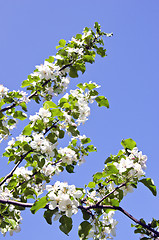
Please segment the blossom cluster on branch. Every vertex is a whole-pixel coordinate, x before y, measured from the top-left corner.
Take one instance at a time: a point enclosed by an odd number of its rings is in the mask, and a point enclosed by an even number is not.
[[[47,59],[41,65],[37,65],[35,71],[29,75],[27,79],[22,82],[22,88],[26,87],[26,92],[22,91],[12,91],[0,84],[0,141],[9,139],[8,145],[5,149],[3,156],[8,158],[8,163],[13,162],[15,167],[5,176],[0,179],[0,231],[4,236],[8,232],[12,235],[14,231],[19,232],[22,219],[21,212],[28,207],[34,215],[41,208],[45,208],[44,217],[48,224],[52,224],[52,217],[60,222],[60,230],[66,234],[70,232],[72,228],[72,215],[77,214],[79,210],[83,212],[83,220],[78,229],[79,238],[82,240],[90,238],[97,239],[109,239],[116,235],[116,229],[117,221],[113,218],[116,210],[120,211],[136,223],[136,233],[140,233],[144,236],[140,239],[158,239],[159,235],[158,229],[159,225],[159,221],[154,219],[151,223],[147,224],[142,220],[137,220],[120,207],[120,203],[128,192],[132,192],[139,182],[143,183],[156,196],[156,188],[151,178],[146,178],[145,173],[147,157],[136,147],[136,143],[131,139],[122,140],[123,149],[116,155],[112,155],[106,159],[104,169],[100,172],[94,173],[92,182],[88,183],[84,188],[78,188],[74,185],[70,185],[66,182],[53,182],[53,175],[58,175],[65,170],[69,173],[73,173],[75,168],[85,162],[86,156],[97,149],[90,143],[91,139],[85,135],[81,135],[79,126],[88,120],[90,113],[90,104],[96,102],[100,108],[102,106],[109,108],[109,102],[105,96],[100,96],[97,90],[100,86],[94,82],[82,83],[77,83],[77,88],[69,92],[65,93],[72,78],[78,78],[78,72],[85,72],[87,63],[94,63],[97,54],[102,57],[106,57],[106,50],[104,46],[103,36],[112,36],[112,34],[102,32],[99,24],[95,22],[94,29],[84,28],[83,34],[78,34],[67,43],[64,39],[61,39],[57,47],[58,51],[56,56],[51,56]],[[20,121],[27,119],[28,123],[24,128],[20,135],[13,137],[12,131]],[[41,106],[37,112],[29,117],[27,114],[29,101],[34,101]],[[64,148],[61,146],[61,142],[66,136],[69,141]],[[63,94],[56,104],[52,99],[60,94]],[[143,238],[147,236],[150,238]]]

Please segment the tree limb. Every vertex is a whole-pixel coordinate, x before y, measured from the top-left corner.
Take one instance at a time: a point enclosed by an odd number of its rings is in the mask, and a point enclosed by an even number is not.
[[[83,205],[78,206],[79,209],[87,211],[89,214],[89,210],[92,209],[108,209],[117,210],[121,212],[129,218],[136,223],[140,225],[144,228],[149,230],[149,231],[154,233],[158,238],[159,236],[159,232],[150,227],[150,226],[143,223],[135,218],[125,210],[121,207],[114,206],[108,205],[101,205],[93,204],[95,205],[85,206],[81,206]],[[25,203],[19,202],[12,200],[10,200],[0,199],[0,203],[5,204],[11,204],[17,206],[30,208],[34,205],[31,203]],[[49,209],[49,204],[45,204],[47,205],[43,208],[45,209]],[[92,213],[91,214],[92,216]]]
[[[80,206],[77,208],[82,209],[88,210],[93,209],[108,209],[117,210],[121,212],[129,218],[136,223],[140,225],[144,228],[149,230],[149,231],[154,233],[158,238],[159,236],[159,232],[150,227],[150,226],[143,223],[135,218],[125,210],[121,207],[114,206],[108,205],[100,205],[94,204],[96,205],[84,206]]]

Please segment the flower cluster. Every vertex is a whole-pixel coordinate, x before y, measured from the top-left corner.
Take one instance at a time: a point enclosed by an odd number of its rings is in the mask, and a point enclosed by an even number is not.
[[[4,216],[4,218],[0,220],[0,225],[2,221],[3,222],[3,226],[0,230],[3,235],[4,237],[8,231],[9,232],[11,237],[13,234],[13,232],[20,232],[21,230],[20,225],[19,225],[21,222],[22,218],[20,214],[21,213],[20,210],[14,209],[16,208],[12,205],[11,205],[7,207],[6,212],[8,209],[8,212],[10,216],[9,217],[11,218],[7,219]]]
[[[47,124],[49,121],[50,116],[51,118],[51,113],[48,109],[40,108],[38,113],[37,113],[34,115],[30,115],[29,120],[32,122],[31,127],[33,127],[35,125],[36,121],[40,119],[41,120],[42,120],[44,124]]]
[[[95,219],[91,221],[92,228],[90,230],[88,236],[87,234],[87,238],[100,239],[112,239],[112,236],[116,236],[116,226],[118,222],[114,219],[113,220],[114,212],[115,211],[109,211],[108,213],[104,212],[103,213],[103,217],[99,220]]]
[[[18,176],[22,176],[25,180],[29,180],[31,175],[32,175],[32,171],[27,169],[28,168],[22,167],[17,167],[15,171],[14,170],[14,174],[16,174]]]
[[[119,171],[120,174],[126,173],[128,178],[129,179],[133,180],[135,178],[139,179],[146,174],[145,173],[144,171],[142,170],[146,168],[147,155],[142,155],[142,153],[141,151],[139,152],[137,147],[136,147],[132,149],[134,150],[128,150],[129,154],[129,155],[124,158],[121,158],[119,162],[114,162],[114,164]]]
[[[46,159],[45,158],[45,163],[43,167],[42,167],[40,171],[46,176],[51,178],[51,176],[55,175],[53,174],[60,175],[58,174],[62,171],[60,167],[61,165],[61,163],[60,162],[56,163],[52,163],[52,162]]]
[[[83,124],[87,121],[90,114],[90,110],[89,103],[93,103],[94,99],[98,94],[98,92],[94,91],[92,95],[91,92],[92,94],[91,90],[86,91],[87,86],[89,90],[89,88],[92,89],[101,87],[99,86],[94,82],[92,83],[91,81],[88,83],[83,84],[81,88],[73,90],[70,90],[70,95],[67,93],[65,94],[61,100],[59,100],[59,104],[61,107],[61,101],[67,100],[67,103],[68,101],[69,105],[66,104],[62,105],[64,106],[63,108],[67,107],[71,104],[73,104],[73,108],[70,109],[66,111],[63,111],[63,117],[64,115],[65,119],[61,127],[66,127],[67,130],[67,125],[70,124],[76,126],[80,125],[82,122]],[[75,117],[75,122],[73,121],[72,116]]]
[[[78,212],[79,200],[83,194],[81,190],[77,190],[75,187],[75,185],[67,185],[69,184],[65,182],[61,182],[57,181],[52,187],[52,185],[48,185],[47,184],[46,189],[49,193],[48,192],[49,204],[49,209],[52,210],[56,208],[58,208],[60,212],[64,212],[64,214],[68,217],[70,217]]]
[[[90,115],[90,107],[88,105],[89,101],[88,101],[89,99],[86,93],[80,89],[81,90],[75,89],[77,90],[72,90],[70,91],[71,95],[77,99],[76,105],[78,108],[79,116],[77,120],[77,124],[80,125],[82,122],[83,124],[87,121],[85,120],[88,120],[88,116]]]
[[[41,151],[41,152],[46,154],[49,157],[54,157],[54,149],[55,149],[57,144],[52,144],[49,140],[45,138],[43,133],[38,133],[40,134],[33,132],[33,139],[30,144],[30,145],[33,149],[37,151]]]
[[[36,71],[30,75],[34,80],[32,83],[32,84],[34,87],[39,83],[42,81],[50,81],[54,82],[54,87],[48,86],[42,91],[45,98],[46,93],[52,96],[65,91],[67,89],[69,82],[70,84],[70,79],[67,75],[66,77],[66,71],[67,73],[68,69],[66,69],[63,71],[61,71],[61,69],[58,65],[56,60],[55,63],[51,63],[47,61],[44,61],[44,64],[38,65],[36,65]],[[58,58],[57,56],[54,58]]]
[[[67,147],[63,148],[60,148],[58,151],[58,152],[61,156],[61,158],[62,162],[68,164],[66,165],[70,165],[74,162],[77,162],[78,161],[77,156],[77,155],[74,150],[71,149]]]

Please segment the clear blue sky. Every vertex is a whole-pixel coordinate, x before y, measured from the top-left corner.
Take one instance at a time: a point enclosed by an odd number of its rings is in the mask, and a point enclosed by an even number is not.
[[[73,79],[71,86],[74,88],[78,81],[95,81],[102,86],[100,93],[106,96],[110,103],[110,109],[98,108],[94,105],[92,109],[90,120],[85,125],[82,131],[92,139],[93,143],[97,148],[99,152],[91,154],[84,165],[76,169],[76,173],[71,175],[67,174],[63,174],[60,179],[81,187],[85,184],[91,181],[93,173],[102,170],[104,165],[104,161],[111,153],[116,154],[121,147],[120,143],[123,138],[133,138],[137,143],[139,149],[148,156],[147,169],[147,177],[153,178],[159,190],[159,159],[158,155],[159,143],[159,128],[158,124],[159,120],[158,100],[159,76],[158,72],[159,58],[159,1],[155,0],[151,1],[147,0],[109,0],[90,1],[82,0],[78,1],[28,0],[0,0],[0,83],[11,89],[18,90],[22,80],[26,79],[28,75],[34,70],[34,66],[42,63],[45,58],[56,53],[55,47],[60,39],[70,40],[73,35],[80,33],[85,26],[92,27],[95,21],[99,22],[105,32],[114,32],[114,37],[105,39],[108,56],[105,59],[97,58],[96,63],[88,66],[86,74],[79,79]],[[34,216],[28,210],[23,215],[22,229],[20,233],[15,233],[12,239],[16,240],[35,240],[33,239],[43,240],[44,238],[56,240],[74,240],[78,239],[77,232],[78,224],[82,221],[81,214],[74,216],[74,227],[69,237],[65,236],[58,228],[57,222],[51,226],[47,224],[42,216],[44,211],[40,211]],[[152,195],[149,191],[141,186],[132,194],[129,194],[120,205],[138,219],[142,217],[148,222],[154,217],[159,219],[159,200]],[[131,221],[120,213],[116,213],[116,219],[120,222],[117,226],[117,235],[116,240],[139,239],[139,235],[134,235],[131,226]],[[1,177],[7,172],[7,166],[1,157]],[[6,239],[12,238],[7,234]],[[21,131],[18,128],[16,132]],[[1,154],[3,150],[1,147]]]

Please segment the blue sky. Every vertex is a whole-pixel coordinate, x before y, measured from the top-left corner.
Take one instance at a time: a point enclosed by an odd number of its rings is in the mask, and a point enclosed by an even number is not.
[[[147,0],[118,0],[80,1],[24,0],[0,0],[0,7],[0,83],[12,90],[18,90],[21,83],[34,69],[35,65],[41,64],[45,58],[56,53],[55,47],[60,39],[70,40],[72,36],[82,31],[85,26],[92,27],[95,21],[99,22],[105,32],[113,32],[115,36],[105,39],[105,46],[107,50],[107,57],[103,59],[98,57],[94,65],[88,65],[86,73],[78,79],[72,79],[71,86],[73,89],[79,81],[95,81],[101,85],[100,94],[104,95],[108,98],[110,105],[110,109],[99,108],[94,104],[92,108],[90,119],[83,127],[82,132],[91,138],[93,143],[98,149],[97,153],[92,153],[87,159],[86,163],[77,169],[75,174],[63,174],[59,179],[81,187],[90,181],[94,173],[103,169],[104,161],[111,153],[116,154],[121,147],[120,143],[123,138],[133,138],[137,143],[138,148],[144,152],[148,157],[146,176],[153,178],[157,187],[159,188],[159,180],[158,173],[159,165],[158,154],[159,144],[158,140],[159,130],[158,124],[159,120],[158,99],[159,78],[158,74],[159,38],[159,2],[156,0],[151,1]],[[78,225],[82,220],[80,213],[74,217],[74,227],[69,237],[65,236],[58,228],[57,222],[51,226],[47,224],[42,216],[44,211],[39,211],[36,215],[32,215],[28,210],[23,215],[22,229],[20,233],[15,233],[12,239],[17,240],[24,239],[36,239],[41,240],[45,238],[57,240],[71,240],[78,239],[77,232]],[[151,221],[152,217],[158,218],[159,202],[158,197],[153,197],[151,193],[141,185],[133,194],[128,194],[120,205],[138,219],[142,217],[147,221]],[[117,235],[116,240],[139,239],[139,236],[133,234],[133,230],[130,226],[132,222],[120,213],[116,213],[116,219],[120,222],[117,226]],[[1,176],[8,172],[7,165],[1,157],[1,167],[0,172]],[[14,133],[19,133],[21,129],[19,127]],[[5,145],[4,143],[1,148],[1,154]],[[5,239],[11,239],[9,235]],[[35,109],[31,109],[31,113]]]

